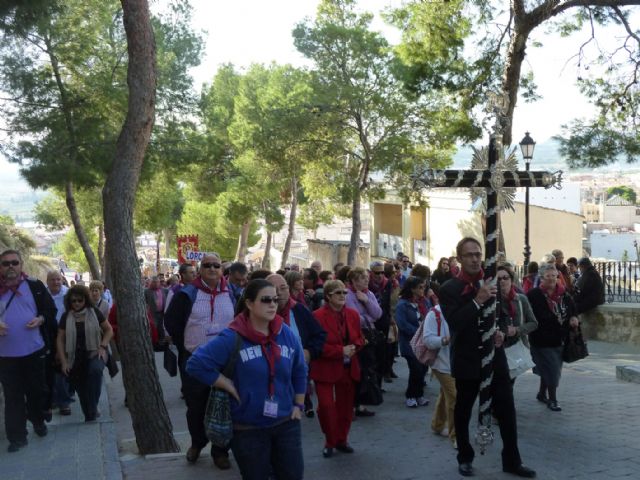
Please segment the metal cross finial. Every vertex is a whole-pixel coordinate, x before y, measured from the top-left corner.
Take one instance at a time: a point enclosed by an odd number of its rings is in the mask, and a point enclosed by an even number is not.
[[[501,143],[502,134],[505,129],[510,123],[510,119],[507,114],[509,109],[509,97],[507,93],[489,92],[487,96],[488,98],[485,110],[488,114],[489,118],[493,118],[495,121],[492,134]]]

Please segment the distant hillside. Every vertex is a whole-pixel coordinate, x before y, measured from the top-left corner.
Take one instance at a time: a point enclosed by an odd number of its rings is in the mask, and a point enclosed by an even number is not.
[[[530,168],[533,170],[550,170],[548,171],[562,170],[566,173],[578,173],[587,171],[595,173],[607,173],[613,170],[631,171],[640,169],[640,164],[628,164],[624,162],[618,162],[612,165],[595,169],[569,169],[566,163],[561,157],[559,153],[559,143],[550,139],[549,140],[536,144],[534,154]],[[473,152],[471,146],[461,146],[454,156],[454,163],[452,168],[459,169],[468,168],[470,164]],[[517,155],[520,160],[520,168],[524,169],[524,162],[518,145]],[[484,146],[479,142],[473,144],[478,148]]]
[[[16,223],[21,223],[28,222],[33,220],[33,209],[36,203],[42,199],[47,193],[42,190],[33,190],[21,176],[17,165],[9,163],[0,157],[0,183],[2,186],[3,194],[0,198],[0,215],[7,215],[14,219]]]

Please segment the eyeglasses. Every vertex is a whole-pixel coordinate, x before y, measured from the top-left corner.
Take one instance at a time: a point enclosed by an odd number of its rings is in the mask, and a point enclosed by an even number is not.
[[[206,262],[205,263],[201,263],[201,268],[206,268],[204,269],[212,268],[217,269],[221,268],[221,265],[222,264],[213,262],[214,263]]]
[[[343,295],[347,295],[348,291],[346,290],[337,290],[328,294],[329,295],[336,295],[334,294]]]
[[[18,260],[10,260],[12,261],[5,260],[7,261],[2,261],[1,264],[4,267],[14,266],[18,266],[20,263],[20,261]]]
[[[510,280],[510,276],[506,275],[502,276],[502,275],[496,277],[498,281],[506,280]]]
[[[270,304],[272,303],[277,304],[279,299],[279,297],[277,296],[264,296],[260,297],[260,302],[264,304]]]
[[[85,303],[85,299],[83,298],[73,298],[71,299],[70,300],[70,304],[78,304]]]
[[[284,269],[285,271],[289,271],[292,269],[289,267],[285,267]]]
[[[460,255],[464,258],[478,258],[478,259],[482,258],[482,253],[480,252],[470,252],[468,253]]]

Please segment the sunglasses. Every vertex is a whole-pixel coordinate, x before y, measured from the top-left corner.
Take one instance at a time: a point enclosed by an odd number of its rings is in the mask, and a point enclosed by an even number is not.
[[[496,277],[498,281],[505,280],[510,280],[510,278],[507,274],[507,276],[498,276]]]
[[[18,260],[12,260],[10,261],[2,261],[1,264],[4,267],[14,266],[18,266],[20,263],[20,261]]]
[[[264,296],[260,297],[260,302],[264,304],[270,304],[272,303],[277,304],[279,299],[279,297],[277,296]]]
[[[343,295],[347,295],[348,291],[346,290],[337,290],[328,294],[331,295],[335,295],[333,294]]]
[[[384,275],[384,271],[373,271],[372,273],[375,275]]]
[[[84,303],[85,301],[85,299],[83,298],[74,298],[70,299],[70,301],[71,304],[75,304]]]
[[[221,264],[219,263],[211,262],[204,262],[206,263],[201,263],[201,268],[209,269],[210,268],[218,269],[221,268]]]

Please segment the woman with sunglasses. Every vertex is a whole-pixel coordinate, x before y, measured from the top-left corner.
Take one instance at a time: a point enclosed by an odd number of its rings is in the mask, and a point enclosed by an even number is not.
[[[538,322],[538,327],[530,336],[532,358],[536,366],[533,372],[540,375],[539,391],[536,397],[539,402],[546,403],[550,410],[556,412],[561,411],[556,395],[557,388],[559,384],[563,362],[562,358],[563,342],[570,328],[577,328],[579,324],[574,302],[572,298],[558,281],[558,273],[555,264],[551,263],[541,263],[539,267],[540,285],[530,290],[527,295],[534,314]]]
[[[103,372],[107,359],[107,349],[113,334],[111,326],[99,309],[93,306],[88,288],[82,285],[74,285],[68,291],[64,300],[66,310],[62,316],[58,327],[57,346],[57,352],[63,374],[68,376],[78,395],[86,423],[96,420],[98,402],[100,398]]]
[[[360,317],[357,311],[345,306],[347,290],[343,282],[338,280],[331,280],[324,284],[325,304],[314,312],[314,316],[327,333],[327,335],[321,356],[311,362],[310,376],[315,382],[318,401],[318,418],[325,437],[324,458],[332,457],[335,449],[344,453],[353,453],[353,449],[348,442],[348,436],[352,419],[356,384],[360,379],[360,366],[356,353],[365,344],[360,327]]]
[[[534,315],[527,297],[523,294],[517,292],[514,283],[514,274],[512,270],[505,266],[498,266],[496,276],[500,293],[500,311],[498,314],[500,329],[506,334],[504,347],[509,348],[521,340],[525,347],[529,348],[528,335],[538,328],[538,323]],[[515,381],[515,377],[512,376],[512,385]]]
[[[234,426],[234,431],[231,448],[240,470],[243,480],[267,480],[272,472],[280,480],[299,480],[303,478],[303,460],[300,422],[306,388],[306,368],[302,346],[297,336],[276,313],[278,306],[278,298],[275,287],[265,279],[255,279],[248,284],[238,304],[238,314],[227,328],[209,342],[199,347],[187,361],[187,373],[204,384],[223,389],[231,395],[231,414]],[[222,372],[233,356],[237,356],[232,378],[227,378]],[[237,336],[241,337],[238,350]]]

